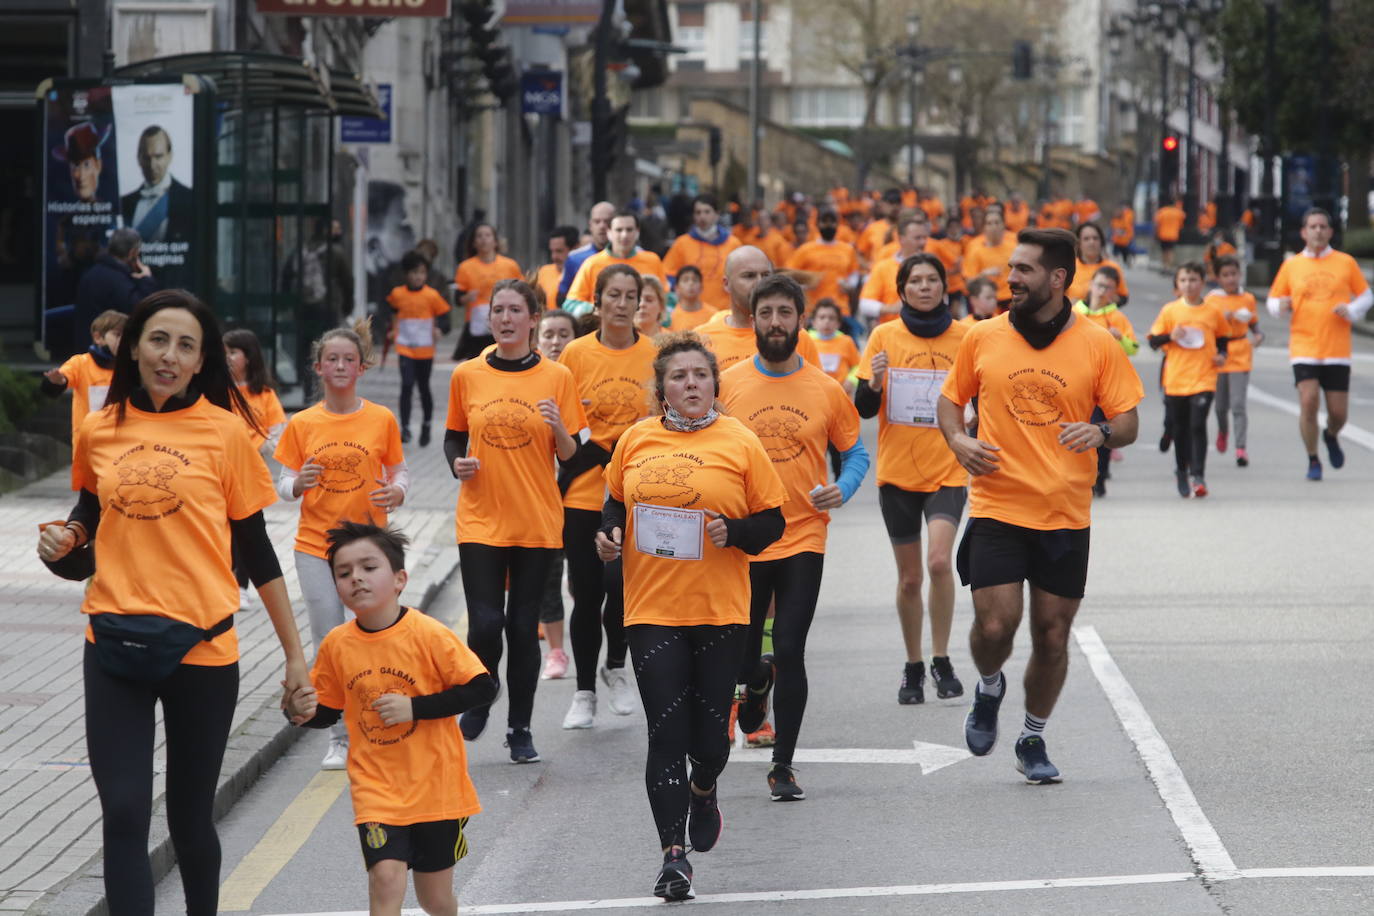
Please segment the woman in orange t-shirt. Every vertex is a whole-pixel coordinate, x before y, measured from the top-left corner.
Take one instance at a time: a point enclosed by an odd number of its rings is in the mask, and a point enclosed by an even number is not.
[[[270,371],[267,367],[258,338],[251,330],[240,328],[227,331],[223,338],[228,366],[234,381],[251,410],[256,426],[250,426],[250,438],[265,459],[273,451],[286,422],[284,410],[275,391]]]
[[[725,728],[750,621],[749,556],[757,555],[783,535],[786,490],[756,434],[740,420],[716,412],[719,373],[714,354],[694,333],[661,336],[654,366],[655,397],[664,415],[640,421],[622,435],[605,473],[608,492],[596,549],[605,563],[624,557],[626,634],[649,729],[647,789],[664,859],[653,893],[670,901],[690,898],[692,871],[686,857],[686,844],[703,853],[715,846],[723,824],[717,803],[717,781],[729,757],[729,739]]]
[[[1078,241],[1076,270],[1073,282],[1065,293],[1073,304],[1089,298],[1092,279],[1098,268],[1105,266],[1113,267],[1120,276],[1116,303],[1120,308],[1125,306],[1130,293],[1120,265],[1105,257],[1105,236],[1099,225],[1094,222],[1079,223],[1075,231]]]
[[[239,689],[238,644],[233,622],[240,598],[231,567],[231,544],[236,546],[259,592],[286,656],[285,693],[309,686],[308,671],[276,555],[261,512],[274,501],[270,474],[251,444],[248,428],[258,425],[230,376],[218,322],[209,308],[184,290],[153,293],[133,308],[116,357],[106,407],[83,420],[72,451],[80,500],[66,523],[45,525],[39,539],[38,556],[63,578],[91,578],[81,608],[89,617],[83,660],[87,744],[91,771],[100,797],[106,837],[146,837],[150,827],[156,706],[161,702],[166,736],[167,810],[189,913],[217,912],[220,860],[212,808]],[[152,913],[154,893],[146,843],[129,840],[104,843],[104,883],[111,912]],[[164,659],[136,657],[155,653],[130,648],[150,645],[167,649]]]
[[[564,546],[562,501],[553,463],[569,463],[587,440],[585,416],[571,371],[532,350],[531,338],[540,314],[535,291],[522,280],[501,280],[493,289],[490,312],[496,344],[481,356],[458,365],[451,377],[444,448],[446,460],[460,484],[455,523],[469,623],[468,644],[495,678],[506,650],[507,744],[513,764],[539,761],[530,730],[534,697],[540,674],[538,623],[542,593],[556,552]],[[466,711],[459,723],[466,740],[476,740],[486,729],[491,706]]]
[[[465,329],[454,356],[458,360],[465,360],[478,355],[494,342],[489,319],[490,302],[495,284],[502,279],[521,280],[524,275],[517,261],[498,253],[498,234],[491,224],[481,223],[474,228],[468,243],[468,258],[460,263],[455,272],[454,282],[461,294],[466,313]]]

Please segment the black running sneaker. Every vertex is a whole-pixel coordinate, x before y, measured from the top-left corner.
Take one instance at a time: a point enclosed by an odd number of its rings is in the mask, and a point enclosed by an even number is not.
[[[707,795],[699,795],[694,789],[690,790],[688,826],[688,838],[693,851],[706,852],[713,848],[723,830],[723,816],[718,805],[717,787],[713,787]]]
[[[985,756],[993,750],[997,740],[998,714],[1002,700],[1006,692],[1006,680],[1004,674],[999,673],[1002,690],[998,696],[991,696],[975,688],[973,705],[965,720],[965,733],[966,743],[971,753],[976,756]]]
[[[962,696],[964,692],[963,685],[955,674],[948,656],[942,657],[936,656],[931,659],[930,673],[937,693],[937,697],[941,699],[953,698]]]
[[[408,427],[402,427],[401,432],[401,440],[403,444],[408,444],[412,439],[410,431]]]
[[[898,693],[898,702],[902,705],[915,705],[924,703],[924,692],[925,668],[924,661],[915,663],[906,663],[901,684]]]
[[[517,728],[508,732],[505,745],[509,750],[512,764],[520,764],[538,762],[540,757],[533,744],[531,732],[528,728]]]
[[[468,710],[459,717],[459,727],[464,738],[468,741],[474,741],[478,739],[486,728],[489,716],[490,706],[486,706]]]
[[[1179,495],[1183,498],[1190,498],[1192,494],[1192,490],[1188,475],[1185,471],[1176,471],[1176,484]]]
[[[1343,449],[1337,437],[1324,429],[1322,434],[1328,453],[1330,463],[1333,469],[1339,469],[1343,467],[1345,461],[1345,457]]]
[[[691,884],[693,872],[684,850],[679,848],[665,853],[662,867],[655,883],[653,893],[666,901],[676,901],[692,899],[694,897]]]
[[[1165,432],[1161,437],[1159,441],[1159,451],[1162,453],[1167,453],[1172,445],[1173,441],[1173,437],[1169,432]]]
[[[761,687],[756,684],[745,685],[738,713],[738,725],[747,735],[758,731],[767,719],[770,694],[776,680],[776,670],[771,656],[763,656],[760,660],[760,670],[766,674],[766,681]]]
[[[1015,748],[1015,768],[1024,775],[1027,783],[1045,785],[1058,783],[1063,781],[1059,771],[1048,759],[1046,746],[1043,738],[1036,736],[1028,736],[1018,739]]]
[[[431,441],[431,431],[429,423],[421,424],[419,438],[419,445],[422,447],[428,446]]]
[[[771,800],[781,802],[801,800],[805,799],[805,793],[797,783],[795,777],[795,772],[791,766],[776,763],[772,768],[767,777],[770,789]]]

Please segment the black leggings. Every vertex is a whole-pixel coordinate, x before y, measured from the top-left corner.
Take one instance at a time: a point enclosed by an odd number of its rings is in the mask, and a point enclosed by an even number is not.
[[[1207,423],[1215,393],[1210,391],[1184,396],[1166,396],[1166,402],[1173,429],[1176,464],[1176,470],[1180,473],[1189,473],[1196,477],[1204,477],[1207,452]]]
[[[213,811],[218,780],[237,698],[240,666],[180,665],[166,680],[154,685],[139,684],[107,675],[96,660],[93,645],[87,642],[83,659],[87,746],[91,770],[99,795],[102,813],[105,892],[111,916],[147,916],[154,912],[154,887],[148,851],[153,795],[153,764],[156,703],[162,702],[166,740],[166,807],[169,830],[184,888],[187,916],[213,916],[217,910],[221,855]]]
[[[774,604],[773,640],[776,683],[773,691],[776,726],[776,741],[773,752],[774,763],[791,765],[809,693],[804,654],[806,642],[816,609],[824,562],[824,554],[804,552],[786,558],[750,563],[751,599],[751,622],[739,678],[740,683],[758,684],[763,674],[759,665],[764,628],[770,603]]]
[[[411,403],[412,389],[418,385],[419,395],[423,415],[422,424],[427,425],[431,422],[433,411],[433,400],[430,384],[433,359],[416,359],[398,355],[401,378],[400,409],[400,424],[403,429],[408,429],[411,415]]]
[[[748,628],[744,625],[672,627],[637,623],[626,628],[648,729],[648,750],[645,775],[648,797],[662,848],[684,845],[689,799],[686,759],[692,760],[691,782],[699,789],[711,789],[727,763],[730,750],[728,720],[741,653]]]
[[[541,659],[538,636],[538,623],[543,589],[555,552],[552,548],[498,547],[474,543],[459,543],[460,569],[469,618],[468,645],[498,682],[504,635],[509,653],[505,681],[509,699],[508,724],[509,728],[529,728]]]
[[[601,512],[565,507],[563,541],[573,602],[569,632],[576,672],[577,690],[595,690],[603,627],[606,635],[606,664],[608,668],[624,668],[626,651],[624,618],[622,561],[604,564],[596,554],[595,535],[601,525]]]

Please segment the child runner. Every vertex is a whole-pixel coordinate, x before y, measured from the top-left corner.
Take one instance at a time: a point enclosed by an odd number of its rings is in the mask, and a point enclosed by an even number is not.
[[[999,314],[1001,310],[998,302],[996,282],[987,277],[980,276],[967,280],[968,291],[969,313],[959,320],[963,323],[970,326]]]
[[[254,445],[265,458],[273,452],[286,423],[284,410],[276,393],[271,374],[267,367],[259,340],[251,330],[240,328],[226,332],[223,338],[228,366],[234,381],[252,413],[256,426],[250,425],[250,435]]]
[[[852,337],[840,332],[843,314],[838,304],[832,298],[826,297],[817,301],[812,311],[810,335],[813,339],[819,352],[822,371],[841,384],[848,395],[852,396],[856,383],[852,372],[860,363],[859,353]]]
[[[368,319],[361,319],[351,327],[328,330],[312,347],[312,362],[323,387],[323,401],[292,416],[273,457],[282,465],[277,490],[285,501],[301,500],[300,520],[295,543],[295,562],[301,591],[309,609],[312,637],[317,653],[323,636],[345,621],[345,608],[336,591],[328,562],[326,532],[342,521],[385,521],[386,514],[403,504],[409,482],[397,421],[389,409],[357,396],[357,381],[373,364],[374,354]],[[348,733],[343,724],[332,727],[330,743],[321,765],[323,769],[344,769],[348,756]]]
[[[550,650],[545,658],[541,679],[562,679],[566,674],[570,660],[564,648],[564,628],[565,612],[563,600],[564,551],[560,549],[554,554],[540,607],[540,625]],[[556,362],[566,345],[577,336],[577,322],[572,314],[559,308],[545,309],[540,318],[535,346],[543,358]]]
[[[651,340],[658,334],[664,332],[667,319],[666,295],[662,282],[654,275],[642,275],[643,288],[634,320],[634,324],[639,333]]]
[[[1256,297],[1241,288],[1241,263],[1234,254],[1222,254],[1215,259],[1215,272],[1221,288],[1208,293],[1208,300],[1220,306],[1228,323],[1227,359],[1217,375],[1216,410],[1218,429],[1216,444],[1218,452],[1225,453],[1229,443],[1228,411],[1234,419],[1236,465],[1240,467],[1248,467],[1247,434],[1248,426],[1247,403],[1248,383],[1253,361],[1252,336],[1254,346],[1261,345],[1265,335],[1259,330]]]
[[[103,407],[112,377],[115,358],[126,321],[126,314],[113,310],[106,310],[93,321],[90,328],[92,343],[87,352],[72,356],[59,367],[46,371],[41,388],[46,395],[56,397],[69,388],[72,392],[72,438],[74,444],[77,431],[86,415]]]
[[[673,310],[669,329],[676,332],[690,330],[704,323],[718,311],[704,304],[701,299],[702,287],[702,273],[695,265],[685,265],[678,271],[676,289],[677,304]]]
[[[429,271],[429,262],[416,250],[403,255],[401,266],[405,276],[405,285],[396,287],[387,295],[387,301],[395,315],[392,321],[401,377],[400,408],[401,442],[410,442],[411,390],[418,385],[422,414],[419,442],[422,448],[431,442],[430,424],[433,412],[433,401],[430,383],[436,341],[440,335],[434,319],[452,310],[444,297],[426,283]]]
[[[1200,262],[1190,261],[1180,266],[1175,273],[1175,285],[1180,298],[1164,305],[1151,328],[1148,344],[1155,350],[1165,349],[1165,360],[1162,381],[1166,403],[1172,422],[1176,461],[1176,484],[1180,497],[1203,498],[1209,493],[1204,477],[1207,448],[1207,419],[1215,394],[1218,369],[1226,362],[1229,327],[1220,307],[1202,296],[1205,268]]]
[[[535,291],[522,280],[499,280],[492,289],[490,317],[496,347],[460,365],[452,372],[444,446],[446,460],[460,485],[455,516],[460,566],[469,619],[468,644],[496,678],[504,643],[508,653],[505,684],[509,702],[506,741],[513,764],[539,761],[530,730],[533,704],[540,673],[540,653],[537,634],[540,600],[555,551],[563,548],[561,499],[551,459],[569,462],[586,439],[586,421],[571,372],[532,350],[531,341],[539,316]],[[476,740],[486,728],[491,706],[481,705],[464,712],[459,725],[466,740]]]
[[[352,736],[348,772],[354,817],[368,878],[371,914],[400,914],[405,895],[408,869],[414,870],[416,895],[423,911],[432,916],[456,916],[459,907],[453,888],[453,866],[469,852],[465,829],[469,817],[481,811],[454,716],[496,698],[496,681],[450,628],[398,601],[408,581],[404,560],[407,538],[394,529],[347,521],[328,532],[328,557],[338,595],[356,618],[334,629],[321,641],[308,686],[295,690],[285,711],[294,724],[314,728],[332,727],[342,719]]]
[[[1107,330],[1121,345],[1128,357],[1132,357],[1139,351],[1139,344],[1130,321],[1119,308],[1117,302],[1119,287],[1120,273],[1116,267],[1104,264],[1094,272],[1089,288],[1089,302],[1075,302],[1074,309],[1078,314]],[[1110,478],[1110,465],[1113,450],[1105,445],[1097,449],[1098,465],[1097,477],[1093,487],[1093,494],[1098,497],[1106,496],[1105,481]],[[1100,407],[1095,407],[1090,420],[1094,423],[1106,423],[1106,416]]]

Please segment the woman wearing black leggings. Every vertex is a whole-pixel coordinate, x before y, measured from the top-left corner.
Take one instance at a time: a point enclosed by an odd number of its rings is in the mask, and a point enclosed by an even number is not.
[[[571,372],[531,349],[532,332],[538,323],[539,307],[533,289],[521,280],[501,280],[493,287],[489,318],[497,346],[483,356],[458,365],[451,378],[444,455],[461,485],[457,507],[457,535],[469,620],[469,646],[496,678],[504,644],[508,652],[506,683],[509,700],[506,742],[513,764],[539,761],[530,730],[533,702],[539,676],[538,620],[543,589],[555,552],[563,546],[561,499],[551,460],[570,461],[586,437],[586,424]],[[464,712],[459,724],[466,740],[478,739],[488,723],[489,705]]]
[[[58,575],[79,580],[93,574],[81,610],[91,617],[83,659],[88,755],[102,807],[105,891],[112,916],[144,916],[153,912],[153,881],[147,853],[152,804],[154,726],[157,703],[162,703],[167,744],[166,802],[169,828],[183,882],[188,914],[210,916],[216,912],[221,852],[213,821],[214,797],[237,697],[239,658],[232,617],[239,604],[231,546],[257,588],[286,655],[286,692],[309,685],[308,672],[275,552],[267,534],[261,510],[276,500],[271,480],[248,435],[255,422],[231,379],[216,318],[208,308],[184,290],[155,293],[133,309],[120,346],[105,409],[89,416],[78,432],[73,450],[74,476],[81,494],[66,525],[47,525],[40,536],[39,555]],[[127,657],[130,644],[167,648],[162,660]],[[179,634],[189,634],[184,648],[171,649]],[[131,627],[141,627],[142,636],[127,638]]]
[[[695,334],[662,336],[654,364],[655,396],[664,414],[635,424],[620,438],[605,475],[608,494],[596,542],[599,556],[607,563],[624,556],[626,632],[648,727],[646,785],[664,859],[653,893],[670,901],[692,897],[692,869],[687,860],[687,845],[702,853],[714,847],[723,826],[715,785],[729,758],[728,715],[749,621],[749,555],[756,555],[781,536],[785,525],[781,509],[787,493],[756,435],[739,420],[718,414],[713,405],[720,388],[716,359]]]

